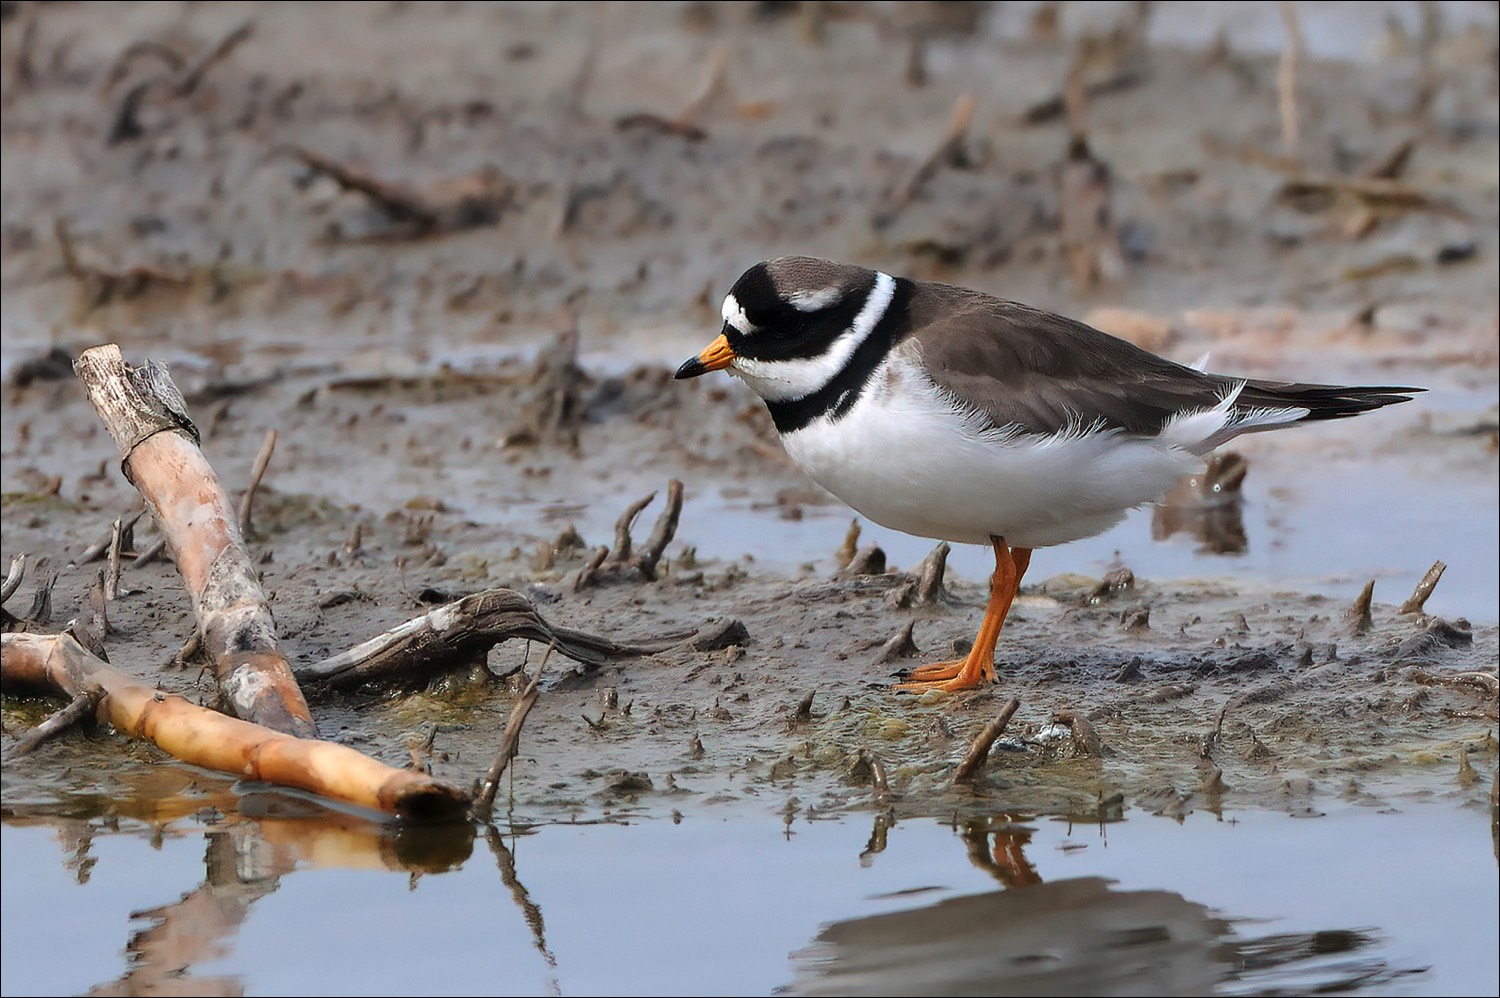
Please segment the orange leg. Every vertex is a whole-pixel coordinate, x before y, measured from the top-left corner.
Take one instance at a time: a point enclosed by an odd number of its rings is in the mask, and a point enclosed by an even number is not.
[[[900,683],[897,688],[919,691],[936,688],[949,692],[976,688],[983,682],[995,680],[994,651],[1004,623],[1023,576],[1029,565],[1032,548],[1010,548],[1002,538],[991,537],[997,565],[991,579],[989,602],[971,651],[965,659],[936,663],[914,669],[908,674],[908,682]]]

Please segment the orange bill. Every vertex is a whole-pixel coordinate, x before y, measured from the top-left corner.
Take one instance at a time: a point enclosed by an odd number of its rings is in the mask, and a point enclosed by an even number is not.
[[[698,356],[683,363],[675,374],[675,379],[684,379],[699,376],[708,372],[721,370],[729,366],[734,360],[736,356],[725,335],[721,334],[706,348]]]

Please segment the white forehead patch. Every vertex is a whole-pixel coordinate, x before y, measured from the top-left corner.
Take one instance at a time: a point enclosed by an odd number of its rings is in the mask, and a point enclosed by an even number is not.
[[[724,321],[741,333],[748,335],[757,329],[749,320],[743,308],[738,301],[735,295],[731,293],[726,296],[722,305],[722,314]]]
[[[818,311],[834,303],[842,297],[842,289],[835,287],[830,287],[815,291],[803,290],[793,292],[788,298],[789,303],[795,308],[800,311],[809,313]]]
[[[875,283],[864,304],[849,328],[832,341],[824,352],[814,357],[771,360],[737,357],[729,368],[767,401],[791,401],[807,397],[825,386],[847,366],[859,347],[871,334],[891,304],[895,290],[895,279],[884,273],[877,273]]]

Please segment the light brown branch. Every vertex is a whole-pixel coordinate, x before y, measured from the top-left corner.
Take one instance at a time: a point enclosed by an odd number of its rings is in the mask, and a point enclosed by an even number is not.
[[[301,789],[317,795],[418,820],[452,820],[466,814],[469,800],[461,789],[430,777],[387,766],[353,749],[325,741],[299,738],[196,706],[184,698],[154,689],[98,660],[69,636],[8,633],[0,637],[0,678],[7,689],[17,685],[72,698],[98,691],[100,718],[126,734],[150,741],[183,762],[245,778]]]
[[[198,436],[182,397],[164,366],[150,361],[142,369],[126,366],[118,347],[112,344],[86,350],[75,363],[75,370],[97,412],[117,444],[126,477],[137,487],[155,516],[191,598],[204,645],[212,661],[220,694],[234,715],[292,735],[315,736],[315,724],[278,643],[274,622],[228,497],[198,445]]]

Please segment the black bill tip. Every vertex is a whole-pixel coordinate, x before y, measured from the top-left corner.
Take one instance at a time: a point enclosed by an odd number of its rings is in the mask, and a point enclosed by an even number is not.
[[[709,369],[699,358],[695,357],[683,363],[676,371],[674,378],[678,380],[697,377],[707,373]]]

